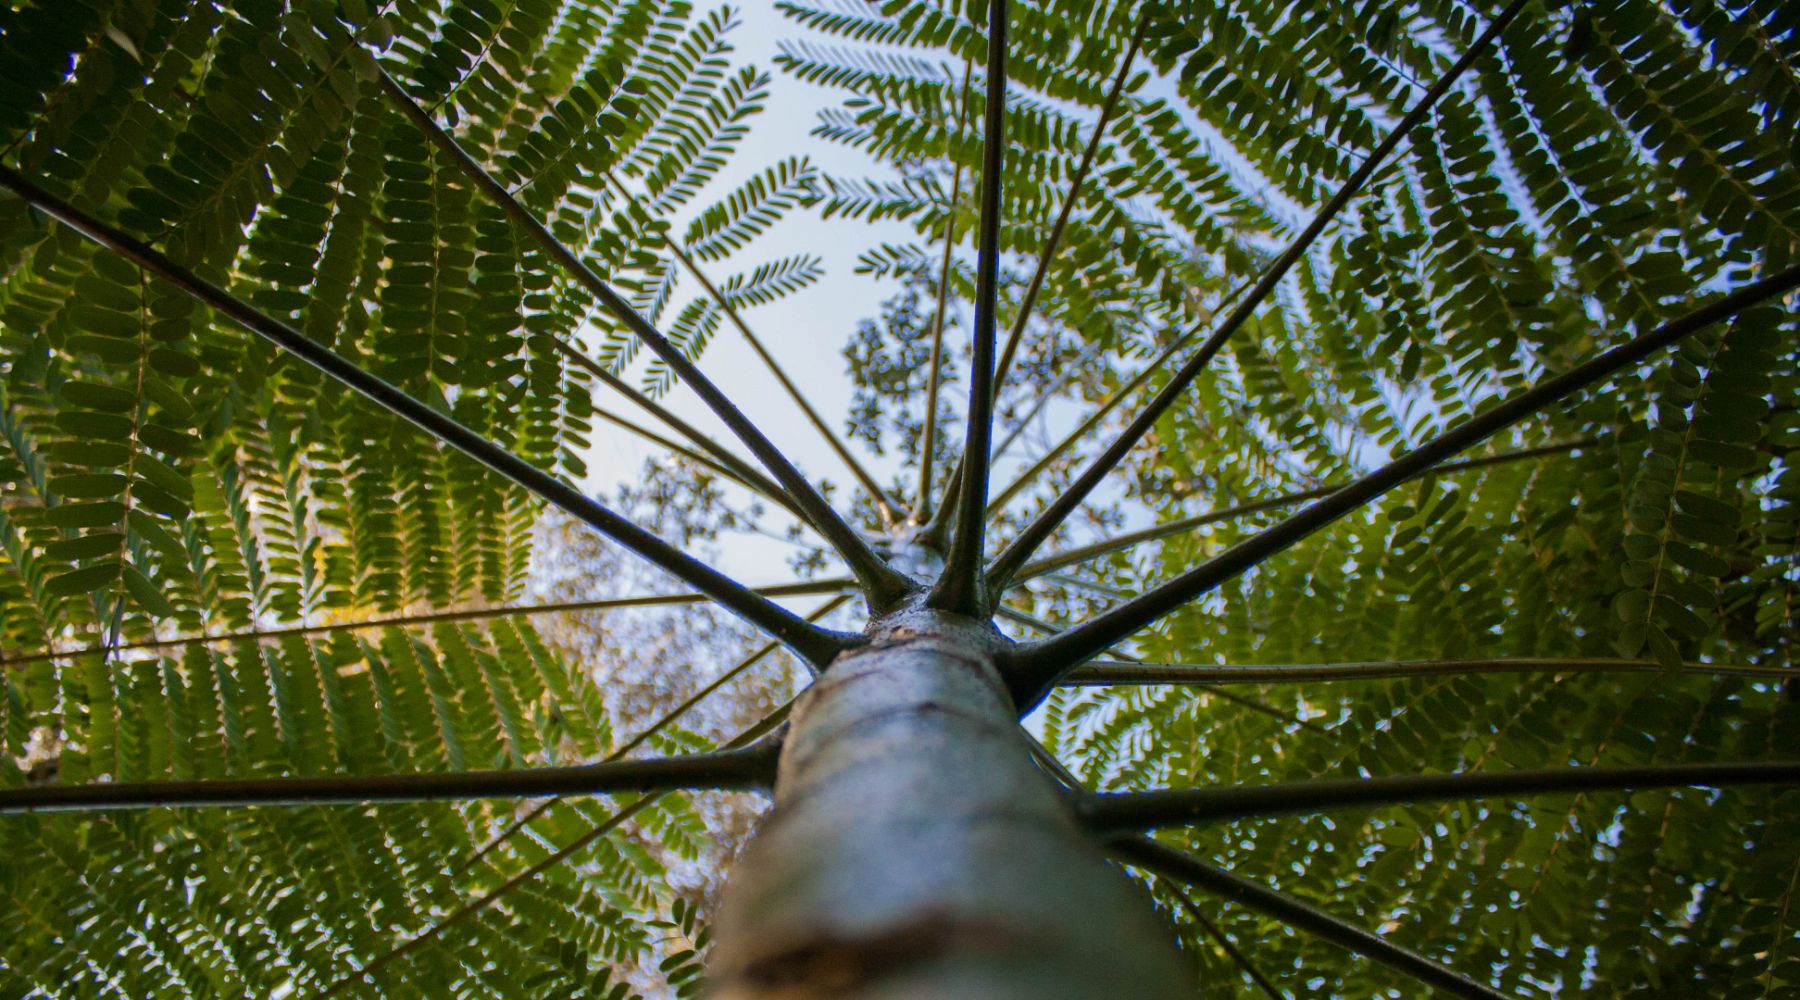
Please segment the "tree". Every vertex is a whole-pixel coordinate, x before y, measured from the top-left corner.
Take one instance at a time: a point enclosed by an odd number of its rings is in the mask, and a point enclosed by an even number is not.
[[[1796,247],[1800,24],[1782,3],[1451,4],[782,5],[798,32],[781,69],[851,94],[816,130],[892,167],[878,178],[830,176],[791,158],[697,210],[769,80],[728,58],[732,14],[673,3],[85,0],[0,7],[0,240],[6,503],[0,509],[4,995],[627,995],[621,969],[655,966],[674,992],[730,996],[1183,996],[1194,987],[1336,994],[1788,996],[1800,986],[1796,680]],[[610,731],[607,689],[538,634],[523,588],[546,507],[586,524],[685,588],[573,602],[590,610],[713,602],[768,641],[635,738]],[[919,242],[866,248],[858,266],[909,288],[853,345],[860,398],[848,441],[811,405],[743,315],[822,276],[813,257],[712,276],[786,211],[805,203],[832,217],[905,219]],[[596,417],[671,449],[698,483],[729,484],[806,527],[843,567],[758,592],[576,487]],[[837,506],[695,364],[724,323],[759,352],[855,484]],[[706,833],[687,791],[767,788],[776,804],[738,860],[716,913],[669,890],[662,858],[694,855]],[[716,745],[680,725],[683,711],[779,647],[818,675],[798,698]],[[738,440],[728,445],[657,402],[676,383],[697,394]],[[851,446],[913,456],[884,479]],[[600,387],[648,416],[597,405]]]

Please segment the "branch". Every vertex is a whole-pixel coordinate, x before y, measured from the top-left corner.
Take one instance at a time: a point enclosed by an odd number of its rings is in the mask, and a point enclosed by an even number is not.
[[[886,493],[816,410],[761,341],[749,328],[734,305],[725,297],[680,243],[671,237],[666,243],[676,259],[693,276],[728,319],[845,466],[871,496],[884,522],[890,526],[896,521],[895,507]],[[619,195],[635,205],[637,201],[612,174],[607,178]]]
[[[988,0],[988,41],[978,248],[969,403],[960,488],[952,495],[957,508],[955,528],[943,571],[927,599],[929,607],[964,614],[978,614],[985,602],[981,590],[995,378],[996,314],[1005,142],[1006,54],[1008,20],[1006,0]]]
[[[1009,672],[1025,681],[1048,684],[1113,644],[1373,500],[1394,487],[1529,416],[1642,360],[1659,350],[1754,305],[1800,286],[1799,264],[1745,286],[1644,335],[1602,353],[1566,373],[1546,379],[1447,432],[1170,581],[1083,624],[1015,654],[1008,663]]]
[[[23,654],[0,660],[0,666],[12,667],[29,663],[77,658],[81,656],[137,650],[176,648],[222,642],[265,641],[297,636],[306,637],[347,631],[481,620],[503,617],[704,603],[713,599],[702,592],[667,594],[423,613],[357,621],[175,637]],[[752,589],[754,593],[770,598],[826,594],[852,586],[853,580],[832,579]]]
[[[1119,858],[1159,875],[1193,883],[1306,930],[1459,995],[1485,1000],[1503,997],[1430,960],[1296,900],[1141,836],[1120,836],[1108,842],[1108,848]],[[1071,793],[1077,803],[1091,797],[1077,777],[1040,742],[1028,732],[1023,734],[1030,754],[1049,775]],[[1271,996],[1280,996],[1244,959],[1239,963]]]
[[[334,996],[373,973],[414,952],[530,881],[543,872],[560,864],[661,799],[660,795],[650,794],[620,808],[580,837],[484,894],[471,900],[416,935],[334,981],[315,996],[320,1000]]]
[[[1197,905],[1177,883],[1166,876],[1158,876],[1163,879],[1163,883],[1197,925],[1212,939],[1270,1000],[1286,1000],[1284,994],[1253,965],[1245,954],[1232,943],[1216,925],[1202,914]]]
[[[1459,676],[1483,673],[1671,673],[1670,668],[1656,661],[1613,659],[1563,659],[1522,657],[1455,660],[1374,661],[1337,663],[1245,665],[1151,664],[1138,661],[1094,661],[1069,673],[1058,682],[1064,686],[1151,685],[1160,684],[1246,684],[1315,681],[1329,682],[1428,676]],[[1775,681],[1800,677],[1800,671],[1792,668],[1703,663],[1687,663],[1674,673],[1746,677]]]
[[[952,197],[945,221],[944,243],[937,289],[927,388],[926,410],[921,440],[918,494],[911,520],[917,524],[932,520],[933,508],[932,490],[935,467],[935,444],[937,425],[937,402],[940,394],[943,360],[943,336],[947,305],[947,294],[954,242],[956,205],[960,198],[962,167],[958,162],[953,171]]]
[[[1137,793],[1094,793],[1079,803],[1078,813],[1089,828],[1104,836],[1129,830],[1202,824],[1290,814],[1312,814],[1341,809],[1469,799],[1693,787],[1722,788],[1739,786],[1800,783],[1800,760],[1750,763],[1570,767],[1509,771],[1298,781],[1259,786],[1165,790]]]
[[[1358,167],[1309,224],[1265,271],[1256,284],[1189,360],[1111,444],[996,557],[987,574],[990,592],[999,593],[1013,574],[1159,420],[1231,337],[1252,315],[1333,218],[1358,193],[1378,167],[1414,127],[1426,118],[1435,104],[1494,41],[1528,0],[1512,0],[1470,47],[1419,101]]]
[[[1041,456],[1016,479],[990,501],[988,513],[992,515],[999,513],[1013,498],[1098,425],[1133,393],[1144,385],[1157,370],[1192,340],[1196,332],[1190,330],[1173,341],[1153,358],[1129,380],[1107,397],[1098,408],[1055,445]]]
[[[1476,1000],[1509,1000],[1505,995],[1398,944],[1327,913],[1309,904],[1144,837],[1127,837],[1109,843],[1108,848],[1117,857],[1152,872],[1196,885],[1214,894],[1249,907],[1403,973],[1454,996]]]
[[[1046,407],[1074,380],[1090,368],[1104,353],[1104,345],[1096,344],[1088,351],[1079,356],[1049,385],[1038,396],[1031,406],[1014,424],[1007,434],[993,449],[992,460],[997,461],[1007,453],[1011,447]],[[988,513],[990,517],[997,513],[996,501],[990,499]]]
[[[809,624],[581,493],[577,488],[536,467],[310,338],[214,285],[140,241],[80,211],[6,167],[0,166],[0,183],[42,211],[226,315],[236,323],[313,366],[382,407],[613,538],[618,543],[704,593],[751,624],[776,637],[809,661],[827,663],[854,640]]]
[[[559,865],[659,800],[662,794],[648,794],[618,810],[573,841],[487,892],[471,900],[409,939],[333,982],[317,995],[321,999],[333,996],[376,971],[417,950],[553,867]],[[791,699],[762,721],[740,734],[721,749],[728,752],[747,747],[778,726],[788,715],[794,703]]]
[[[383,70],[380,79],[381,88],[391,101],[482,191],[626,327],[637,336],[701,398],[789,493],[816,529],[831,543],[863,586],[873,606],[888,607],[912,589],[909,580],[885,564],[860,535],[832,509],[791,462],[696,366],[526,209],[476,161]]]
[[[746,478],[737,470],[708,455],[703,454],[665,437],[654,431],[602,407],[595,406],[591,409],[594,415],[624,430],[707,469],[787,511],[803,524],[809,523],[785,492],[766,480],[755,481]]]
[[[719,443],[713,438],[628,384],[597,362],[557,338],[551,340],[573,361],[591,373],[606,386],[683,436],[722,465],[733,470],[740,480],[794,512],[796,517],[805,524],[812,524],[791,495],[742,458]]]
[[[1051,261],[1055,255],[1063,233],[1120,99],[1149,22],[1148,7],[1139,18],[1114,80],[1104,101],[1097,122],[1070,181],[1069,186],[1020,303],[996,368],[993,383],[993,393],[998,396],[1022,338]]]
[[[706,698],[775,651],[776,644],[768,643],[757,649],[623,744],[608,753],[602,762],[618,761],[660,731],[673,723]],[[458,865],[456,872],[465,870],[508,841],[559,800],[552,797],[514,819],[507,827],[478,848],[473,854]],[[828,601],[807,616],[807,621],[816,621],[848,601],[848,595],[841,595]]]
[[[107,782],[0,789],[0,814],[58,811],[116,810],[161,807],[304,805],[411,802],[696,789],[766,788],[773,780],[779,744],[769,743],[739,750],[577,766],[442,773],[208,780],[135,783]]]
[[[1050,572],[1042,575],[1042,579],[1065,586],[1076,588],[1120,600],[1130,599],[1134,594],[1102,582],[1088,579],[1072,574]]]
[[[1215,690],[1209,692],[1217,697],[1279,720],[1285,724],[1307,729],[1336,739],[1336,734],[1314,723],[1301,719],[1293,713],[1267,705],[1259,701],[1227,691]],[[996,608],[996,614],[1050,636],[1060,634],[1055,626],[1015,609],[1003,606]],[[1021,715],[1028,713],[1037,704],[1037,698],[1022,697],[1015,692],[1015,704]],[[1140,662],[1128,657],[1129,662]]]
[[[1047,273],[1073,209],[1119,101],[1148,24],[1148,14],[1141,15],[1115,79],[1103,104],[1099,119],[1074,173],[1065,196],[1016,313],[994,374],[992,394],[996,403]],[[959,495],[967,460],[965,455],[958,462],[950,478],[947,493],[953,497]],[[1017,435],[1021,425],[991,454],[990,462],[1006,451]],[[1055,390],[1049,390],[1041,395],[1032,413],[1049,401]],[[1064,378],[1065,382],[1079,372],[1080,365],[1075,365]],[[997,508],[996,502],[990,502],[987,510],[991,516]],[[941,531],[945,525],[936,522],[931,528]],[[947,275],[948,246],[944,263]]]
[[[1223,521],[1325,497],[1350,484],[1335,483],[1208,512],[1109,537],[1101,541],[1035,560],[1025,565],[1011,582],[1016,584],[1098,557]],[[1444,475],[1539,457],[1564,454],[1598,444],[1598,438],[1590,437],[1445,464],[1428,470],[1431,475]]]
[[[945,219],[944,241],[937,286],[925,416],[921,442],[918,496],[909,519],[915,525],[935,526],[938,522],[933,512],[933,484],[937,412],[943,360],[942,345],[955,232],[955,215],[960,199],[963,170],[961,162],[955,162],[951,197]],[[968,109],[968,92],[972,68],[971,61],[965,58],[962,79],[958,94],[958,106],[955,133],[959,135],[964,126]],[[950,133],[945,138],[946,156],[950,151]]]

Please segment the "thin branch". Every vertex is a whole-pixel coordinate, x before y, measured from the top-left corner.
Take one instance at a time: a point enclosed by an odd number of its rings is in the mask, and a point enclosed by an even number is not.
[[[956,205],[960,199],[962,167],[958,162],[953,171],[952,199],[945,220],[944,242],[937,289],[926,396],[926,409],[921,441],[918,494],[911,520],[916,523],[927,523],[933,515],[932,491],[935,468],[935,444],[937,428],[937,403],[939,399],[943,364],[943,337],[947,306],[947,295],[954,245]]]
[[[1162,349],[1128,380],[1104,399],[1099,406],[1006,487],[990,500],[988,510],[990,517],[1000,513],[1013,499],[1098,426],[1116,409],[1147,383],[1158,370],[1183,349],[1200,333],[1201,328],[1196,326],[1184,332]],[[1214,307],[1215,312],[1234,301],[1250,287],[1250,281],[1243,281],[1231,289]],[[955,473],[960,476],[960,464]]]
[[[650,794],[620,808],[580,837],[487,892],[465,903],[434,924],[362,966],[340,977],[315,996],[320,1000],[334,996],[386,966],[418,950],[439,937],[446,931],[464,922],[552,867],[557,866],[660,800],[661,794]]]
[[[1215,523],[1329,496],[1350,483],[1333,483],[1309,489],[1208,512],[1112,536],[1101,541],[1035,560],[1021,569],[1012,582],[1016,584],[1083,562],[1149,542],[1159,540]],[[1445,475],[1517,461],[1572,452],[1598,444],[1598,438],[1587,438],[1501,453],[1489,456],[1446,464],[1428,470],[1430,475]]]
[[[671,237],[666,243],[677,260],[696,280],[729,320],[836,455],[873,500],[885,524],[891,527],[897,518],[895,506],[888,495],[822,417],[757,336],[753,333],[736,308],[701,269],[683,245]],[[609,174],[608,179],[620,196],[635,204],[636,200],[615,176]]]
[[[1120,600],[1129,599],[1133,594],[1110,585],[1069,574],[1051,572],[1043,574],[1041,578],[1051,582]]]
[[[1312,905],[1144,837],[1128,837],[1110,842],[1108,848],[1116,857],[1152,872],[1189,883],[1216,895],[1247,906],[1373,960],[1453,995],[1471,1000],[1508,1000],[1506,995],[1385,938],[1329,914]]]
[[[1115,79],[1103,104],[1101,114],[1077,167],[1017,311],[995,372],[992,394],[996,406],[1003,382],[1013,360],[1070,216],[1119,101],[1148,24],[1148,14],[1141,15]],[[951,497],[959,496],[967,459],[966,454],[958,462],[950,478],[946,494]],[[1005,452],[1017,436],[1021,425],[992,454],[990,462]],[[1054,389],[1042,394],[1032,412],[1034,416],[1054,393]],[[943,522],[932,522],[928,534],[936,535],[945,529]],[[988,502],[990,516],[1006,502],[1002,499]],[[1064,384],[1080,370],[1077,365],[1061,380]],[[1021,485],[1017,480],[1009,490],[1007,497]]]
[[[1006,56],[1008,21],[1008,0],[988,0],[988,45],[986,65],[986,93],[977,260],[968,415],[962,462],[965,471],[959,489],[952,495],[957,508],[954,532],[941,576],[926,600],[930,607],[963,614],[978,614],[985,602],[981,589],[995,377],[996,319],[1005,144]]]
[[[1163,790],[1134,793],[1093,793],[1081,801],[1077,809],[1086,826],[1102,835],[1171,826],[1185,826],[1282,815],[1315,814],[1334,810],[1472,799],[1696,787],[1715,789],[1751,785],[1789,785],[1800,783],[1800,761],[1569,767],[1526,770],[1284,782],[1273,785]]]
[[[1188,331],[1169,344],[1138,371],[1133,377],[1107,397],[1100,406],[1054,446],[1047,451],[990,501],[988,514],[997,514],[1033,481],[1104,420],[1108,415],[1148,381],[1154,373],[1192,340],[1198,331]]]
[[[1006,582],[1161,418],[1229,339],[1252,315],[1338,213],[1359,192],[1376,169],[1416,125],[1426,118],[1436,102],[1498,37],[1528,0],[1512,0],[1468,49],[1375,148],[1306,227],[1264,272],[1257,283],[1193,355],[1110,445],[996,557],[988,572],[989,593],[1002,592]]]
[[[775,485],[764,480],[760,483],[745,478],[739,472],[714,458],[687,447],[605,408],[596,406],[591,409],[594,415],[624,430],[707,469],[787,511],[803,524],[807,523],[805,517],[793,504],[791,498],[777,487],[771,492],[764,488]]]
[[[317,995],[320,999],[334,996],[378,970],[418,950],[450,929],[464,922],[546,871],[562,863],[656,802],[666,793],[646,795],[616,811],[581,836],[487,892],[471,900],[404,942],[333,982]],[[786,719],[794,703],[792,699],[739,735],[720,749],[728,752],[748,747],[776,728]]]
[[[741,457],[704,432],[636,389],[595,361],[559,339],[553,337],[553,342],[573,361],[591,373],[607,387],[681,435],[720,464],[733,470],[740,480],[794,512],[799,521],[808,525],[812,523],[789,493]]]
[[[175,648],[224,642],[275,640],[294,636],[305,637],[359,630],[483,620],[504,617],[705,603],[714,599],[701,591],[663,595],[651,595],[423,613],[357,621],[175,637],[23,654],[0,660],[0,666],[12,667],[29,663],[68,659],[107,652]],[[854,586],[853,581],[840,578],[756,588],[752,592],[768,598],[827,594]]]
[[[997,397],[1003,386],[1052,260],[1055,256],[1062,236],[1109,125],[1118,106],[1149,22],[1148,7],[1139,18],[1088,142],[1073,174],[1056,218],[1039,255],[1037,264],[1025,290],[997,364],[993,380],[993,392]]]
[[[1077,776],[1034,736],[1027,732],[1024,735],[1029,753],[1037,764],[1070,794],[1070,801],[1077,804],[1092,796]],[[1156,872],[1166,879],[1165,883],[1185,905],[1190,913],[1214,938],[1263,991],[1274,1000],[1284,1000],[1282,994],[1208,921],[1200,915],[1198,909],[1173,880],[1169,880],[1166,872]],[[1143,843],[1152,844],[1156,842],[1143,838]]]
[[[767,642],[704,686],[608,755],[608,761],[622,758],[686,714],[702,701],[773,653],[778,646]],[[849,595],[840,595],[826,602],[807,616],[808,621],[817,621],[849,601]]]
[[[623,758],[654,735],[675,722],[703,700],[768,656],[777,648],[777,644],[769,643],[757,649],[623,744],[608,753],[602,762],[616,761]],[[492,837],[455,868],[457,872],[465,870],[508,841],[555,804],[558,799],[550,799],[535,806],[517,818],[498,834]],[[848,601],[849,595],[841,595],[826,602],[807,616],[807,620],[816,622]]]
[[[1272,717],[1285,724],[1307,729],[1336,739],[1336,734],[1314,723],[1301,719],[1293,713],[1270,706],[1254,699],[1223,690],[1213,690],[1208,693],[1256,712]],[[1009,607],[1001,606],[994,611],[998,616],[1017,622],[1049,636],[1056,636],[1060,632],[1056,627],[1033,616]],[[1016,706],[1022,714],[1036,706],[1036,700],[1016,699]],[[1118,653],[1132,663],[1141,662]]]
[[[1088,370],[1104,351],[1104,345],[1097,344],[1088,351],[1076,358],[1033,402],[1031,406],[993,449],[992,461],[997,461],[1004,456],[1039,414],[1075,379]],[[988,513],[992,517],[997,511],[995,501],[990,500]]]
[[[940,393],[943,359],[943,337],[955,234],[955,213],[960,202],[963,165],[956,161],[953,170],[952,193],[945,219],[944,242],[937,285],[925,416],[921,442],[918,496],[909,520],[916,525],[934,523],[932,488],[935,469],[935,445],[937,426],[937,405]],[[969,84],[972,72],[972,62],[965,58],[963,75],[958,94],[956,133],[960,134],[966,120]],[[946,155],[949,151],[950,137],[946,135]]]
[[[1190,917],[1230,958],[1244,974],[1248,976],[1261,992],[1272,1000],[1287,1000],[1284,994],[1251,963],[1247,955],[1237,948],[1212,921],[1205,917],[1191,898],[1175,881],[1165,876],[1158,876]]]
[[[1159,684],[1242,684],[1352,681],[1430,676],[1463,676],[1482,673],[1671,673],[1670,668],[1660,662],[1617,659],[1563,659],[1522,657],[1457,660],[1374,661],[1337,663],[1246,665],[1156,664],[1130,661],[1094,661],[1071,672],[1058,683],[1063,686],[1150,685]],[[1746,677],[1773,681],[1800,678],[1800,671],[1792,668],[1702,663],[1687,663],[1674,673]]]
[[[1069,791],[1084,795],[1089,793],[1078,777],[1064,764],[1039,740],[1028,731],[1020,729],[1027,743],[1027,750],[1040,767],[1058,783]]]
[[[203,279],[142,242],[82,212],[6,167],[0,167],[0,183],[54,218],[172,284],[379,405],[611,537],[625,547],[711,597],[736,615],[780,640],[808,660],[827,663],[854,640],[811,625],[583,494],[577,488],[538,468],[287,325]]]
[[[812,484],[772,442],[676,347],[516,200],[384,71],[379,78],[383,92],[477,187],[533,238],[543,251],[558,262],[621,323],[644,342],[714,412],[768,470],[807,515],[807,520],[832,544],[865,589],[873,606],[890,606],[911,590],[911,582],[883,562],[865,540],[828,505]]]
[[[1743,287],[1631,341],[1604,352],[1565,373],[1544,380],[1354,482],[1168,582],[1085,623],[1016,654],[1007,664],[1014,683],[1049,683],[1128,636],[1371,501],[1396,486],[1502,430],[1646,358],[1665,347],[1751,307],[1800,286],[1800,264]]]
[[[408,802],[698,789],[733,789],[767,787],[773,780],[779,745],[772,743],[739,750],[587,765],[494,771],[174,781],[136,783],[116,782],[31,786],[0,790],[0,814],[211,806],[286,806]]]

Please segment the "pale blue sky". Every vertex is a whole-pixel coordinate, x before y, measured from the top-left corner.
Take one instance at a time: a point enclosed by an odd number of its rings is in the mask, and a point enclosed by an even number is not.
[[[745,312],[746,321],[840,434],[852,391],[841,350],[860,320],[877,315],[880,302],[897,290],[897,284],[853,273],[858,252],[881,241],[903,242],[915,236],[905,224],[821,219],[817,211],[795,211],[726,265],[702,265],[715,280],[775,258],[806,252],[824,259],[825,277],[797,295]],[[751,121],[750,133],[726,168],[691,204],[703,206],[784,157],[804,153],[825,171],[861,176],[883,169],[854,149],[810,136],[820,110],[841,100],[842,94],[802,83],[775,68],[778,41],[797,36],[797,28],[766,2],[734,6],[742,23],[731,35],[735,64],[751,63],[770,72],[772,79],[766,110]],[[701,368],[808,474],[847,484],[849,476],[733,328],[723,324],[701,359]],[[590,459],[592,485],[605,491],[640,478],[643,460],[659,450],[610,425],[598,423]],[[730,538],[720,555],[720,568],[751,584],[792,578],[784,562],[793,547],[751,535]],[[665,402],[684,417],[711,431],[740,454],[748,454],[685,386],[672,392]],[[853,445],[878,476],[894,468]],[[642,414],[616,398],[602,403],[636,418]],[[698,15],[723,4],[701,2]],[[681,296],[693,295],[694,285],[687,283]]]

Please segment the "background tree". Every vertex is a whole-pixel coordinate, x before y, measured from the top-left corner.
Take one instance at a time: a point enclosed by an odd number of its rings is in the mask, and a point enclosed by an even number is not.
[[[875,155],[879,176],[835,176],[786,158],[715,200],[710,191],[769,80],[728,54],[733,14],[675,3],[84,0],[0,6],[0,431],[0,624],[6,645],[0,713],[0,996],[548,995],[698,991],[714,903],[670,871],[735,824],[688,789],[772,786],[780,806],[731,876],[710,973],[721,995],[1180,995],[1173,941],[1207,990],[1375,995],[1789,995],[1799,991],[1800,802],[1796,778],[1796,324],[1800,20],[1782,3],[1242,4],[782,4],[796,34],[778,68],[847,95],[815,133]],[[815,412],[745,315],[847,263],[799,256],[734,270],[735,255],[798,206],[847,220],[902,219],[917,240],[857,247],[856,265],[902,290],[848,351],[859,394],[847,431]],[[806,477],[693,366],[722,325],[747,338],[819,430],[838,488]],[[829,550],[788,587],[753,593],[696,558],[713,530],[789,524]],[[592,589],[530,594],[545,509],[557,508],[668,574],[621,590],[610,556],[578,554]],[[612,508],[578,490],[596,419],[678,456]],[[719,683],[643,699],[621,663],[687,671],[706,648]],[[659,637],[616,616],[706,600],[736,616]],[[753,670],[769,670],[742,731],[704,699]],[[691,425],[657,401],[677,382],[700,395],[738,441]],[[780,681],[784,657],[823,672],[791,727]],[[1147,886],[1172,934],[1098,857],[1101,843]],[[542,621],[606,610],[602,634]]]

